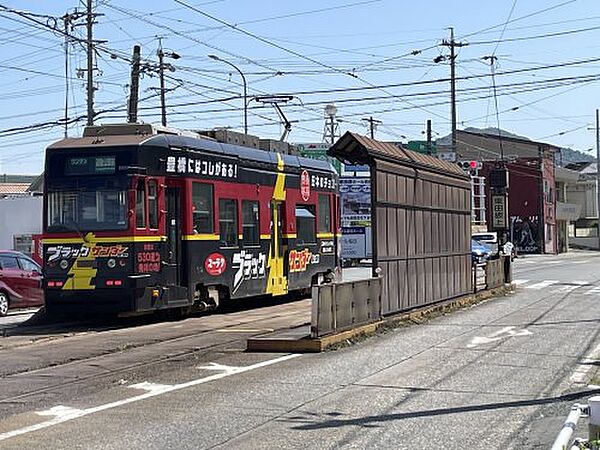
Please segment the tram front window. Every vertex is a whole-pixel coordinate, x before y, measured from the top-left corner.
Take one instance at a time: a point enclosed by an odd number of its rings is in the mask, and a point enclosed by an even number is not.
[[[49,189],[48,196],[48,231],[87,230],[121,230],[127,228],[127,190],[104,184],[64,187],[55,190]]]

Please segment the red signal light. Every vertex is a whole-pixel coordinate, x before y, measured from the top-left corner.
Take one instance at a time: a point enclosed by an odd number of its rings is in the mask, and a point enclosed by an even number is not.
[[[469,165],[471,169],[476,169],[478,165],[477,162],[478,161],[471,161],[470,160]]]

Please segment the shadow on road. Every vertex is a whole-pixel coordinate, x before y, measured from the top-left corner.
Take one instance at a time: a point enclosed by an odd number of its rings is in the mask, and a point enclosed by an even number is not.
[[[296,416],[280,420],[296,423],[305,423],[292,427],[297,430],[313,430],[344,427],[349,426],[376,427],[392,421],[426,417],[430,417],[469,412],[476,412],[492,410],[499,410],[509,408],[518,408],[530,406],[543,405],[562,402],[573,401],[595,395],[600,394],[600,389],[593,389],[574,392],[557,396],[544,398],[502,402],[489,403],[474,405],[424,410],[409,412],[375,415],[346,419],[342,419],[338,418],[319,422],[300,416]],[[339,413],[330,413],[329,416],[339,416]],[[415,389],[416,392],[422,389]]]

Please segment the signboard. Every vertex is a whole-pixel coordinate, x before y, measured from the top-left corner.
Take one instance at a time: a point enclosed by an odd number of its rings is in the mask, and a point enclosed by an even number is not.
[[[358,259],[369,258],[372,256],[371,237],[371,227],[342,227],[342,236],[340,240],[341,250],[341,257],[344,259]]]
[[[341,257],[345,259],[355,259],[370,258],[372,253],[371,238],[371,182],[369,177],[342,177],[340,180],[340,194],[342,233],[341,244]]]
[[[326,143],[306,143],[304,144],[295,144],[301,156],[313,159],[322,160],[330,162],[334,167],[339,175],[341,172],[341,162],[335,158],[329,157],[326,152],[332,144]]]
[[[507,196],[503,195],[492,195],[492,229],[504,229],[508,228],[507,221]]]

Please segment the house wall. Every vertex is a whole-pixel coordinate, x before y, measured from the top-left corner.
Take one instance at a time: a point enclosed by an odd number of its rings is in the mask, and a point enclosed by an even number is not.
[[[0,249],[13,249],[13,239],[14,235],[40,234],[42,231],[42,196],[26,196],[28,197],[6,198],[0,199]]]

